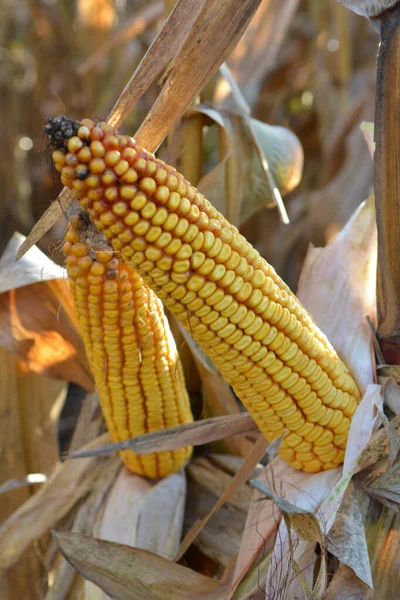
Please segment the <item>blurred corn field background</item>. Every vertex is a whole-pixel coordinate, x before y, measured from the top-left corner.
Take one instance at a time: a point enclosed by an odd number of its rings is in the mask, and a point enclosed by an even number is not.
[[[384,493],[377,483],[375,493],[365,493],[388,466],[381,447],[372,451],[382,461],[374,472],[367,455],[368,476],[349,484],[342,506],[342,529],[337,526],[331,541],[308,537],[296,563],[289,545],[278,561],[274,548],[277,520],[273,510],[250,556],[238,553],[266,489],[257,488],[257,505],[249,482],[274,455],[258,444],[255,428],[247,422],[240,428],[227,423],[227,433],[198,446],[186,470],[157,483],[125,474],[115,454],[63,461],[65,451],[99,447],[109,442],[65,281],[62,242],[68,219],[64,216],[38,241],[35,255],[16,268],[13,261],[18,247],[62,189],[43,130],[46,119],[60,114],[104,120],[173,9],[175,0],[1,0],[0,48],[0,436],[0,599],[65,599],[136,598],[326,598],[398,598],[399,527],[397,498]],[[319,247],[331,244],[373,188],[373,162],[360,123],[374,121],[378,33],[368,21],[330,0],[262,0],[244,33],[218,72],[217,68],[163,140],[157,155],[180,171],[234,223],[295,293],[310,244]],[[181,359],[195,419],[242,415],[241,404],[207,359],[171,317],[170,323]],[[93,542],[88,551],[98,562],[89,565],[78,542],[65,538],[64,552],[81,558],[80,572],[100,586],[87,582],[61,555],[50,531],[72,532],[148,550],[152,555],[135,554],[136,567],[125,568],[119,546],[110,560],[110,571],[119,571],[114,593],[110,593],[108,573],[101,571],[108,559]],[[371,241],[375,233],[370,217],[362,217],[334,250],[355,273],[357,261],[370,269],[369,259],[353,255],[358,231]],[[159,96],[160,79],[156,77],[125,119],[120,131],[134,136]],[[387,390],[388,416],[400,413],[396,371],[381,372]],[[320,564],[326,557],[328,590],[318,585]],[[161,577],[166,561],[179,555],[178,562],[165,579]],[[172,56],[166,55],[159,73],[165,78]],[[190,528],[209,515],[196,537]],[[209,514],[220,498],[222,507],[214,514]],[[293,510],[276,502],[277,507],[291,515]],[[347,514],[352,535],[345,536]],[[360,285],[360,298],[370,293]],[[268,574],[273,568],[277,586]],[[275,494],[280,497],[279,474]],[[335,554],[335,542],[342,550]]]

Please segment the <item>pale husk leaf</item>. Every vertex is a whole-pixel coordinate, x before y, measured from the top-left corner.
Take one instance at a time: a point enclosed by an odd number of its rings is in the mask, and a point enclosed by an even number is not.
[[[181,537],[186,496],[186,482],[184,474],[176,473],[171,475],[157,483],[138,476],[129,472],[123,468],[115,483],[105,506],[103,514],[98,518],[93,534],[96,538],[150,551],[171,561],[178,550]],[[86,600],[105,600],[109,597],[89,580],[86,584]]]

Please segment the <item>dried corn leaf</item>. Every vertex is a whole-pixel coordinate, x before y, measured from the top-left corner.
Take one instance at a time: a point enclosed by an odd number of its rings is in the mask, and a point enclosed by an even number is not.
[[[103,507],[105,499],[110,489],[113,485],[118,472],[121,468],[120,461],[116,458],[109,460],[104,464],[94,489],[80,507],[76,514],[71,528],[71,532],[78,533],[82,533],[87,535],[92,534],[94,525],[97,517]],[[62,558],[51,578],[52,583],[46,595],[46,600],[64,600],[70,589],[76,576],[76,572],[66,560]]]
[[[234,476],[225,490],[207,516],[196,522],[186,534],[181,544],[176,560],[180,559],[212,516],[219,510],[248,479],[254,468],[261,459],[265,452],[268,444],[264,438],[260,435],[250,451],[246,459],[241,467]]]
[[[301,178],[303,165],[303,150],[297,137],[285,127],[271,126],[229,109],[218,109],[198,105],[195,110],[207,116],[218,126],[221,154],[219,164],[202,178],[198,185],[199,190],[232,222],[237,226],[241,225],[255,212],[263,206],[275,204],[274,187],[275,182],[280,193],[285,194],[297,186]],[[268,177],[268,168],[272,177]]]
[[[362,514],[358,501],[358,495],[354,484],[350,482],[345,493],[334,523],[328,535],[327,542],[327,549],[343,563],[352,568],[357,577],[373,590],[373,585],[367,545]]]
[[[65,278],[65,270],[52,261],[35,246],[16,264],[15,257],[20,244],[26,239],[22,234],[15,232],[9,242],[0,258],[0,294],[26,286],[30,284],[52,280]]]
[[[256,431],[257,427],[249,413],[243,413],[239,415],[232,415],[199,421],[147,434],[121,442],[112,443],[92,449],[74,451],[69,454],[69,458],[78,458],[110,454],[119,450],[130,449],[140,454],[150,453],[156,451],[168,451],[188,445],[200,445],[221,439],[234,433],[241,432],[245,433]]]
[[[25,369],[52,377],[77,383],[89,390],[93,389],[93,380],[86,357],[65,275],[65,270],[55,264],[35,246],[16,265],[15,260],[16,249],[24,238],[19,234],[14,234],[0,260],[0,345],[16,356]]]
[[[85,497],[88,492],[96,484],[96,479],[103,468],[103,458],[86,458],[75,461],[69,461],[57,466],[49,481],[41,487],[39,491],[22,505],[11,517],[0,526],[0,570],[9,567],[17,561],[23,552],[33,541],[38,539],[43,535],[70,511],[73,506],[80,500]],[[92,447],[100,442],[96,440],[87,446]]]
[[[397,416],[400,412],[400,390],[396,382],[393,378],[379,377],[378,376],[378,380],[383,389],[383,396],[384,404]]]
[[[92,581],[108,594],[117,599],[124,600],[131,598],[138,600],[187,600],[196,599],[223,600],[226,586],[180,565],[175,564],[150,552],[96,539],[78,534],[54,533],[61,552],[70,563],[87,579]]]
[[[96,538],[150,551],[166,559],[172,560],[178,550],[182,530],[183,518],[186,496],[186,483],[184,475],[177,473],[173,474],[157,483],[148,480],[128,472],[124,467],[116,481],[106,503],[104,512],[97,521],[93,534]],[[86,600],[109,598],[91,582],[86,583]]]
[[[47,376],[77,383],[88,390],[93,390],[93,379],[87,360],[82,340],[77,327],[77,322],[68,288],[65,281],[59,279],[36,283],[0,294],[0,344],[19,359],[20,363],[27,369]]]
[[[340,565],[334,575],[322,600],[372,600],[374,596],[373,591],[368,586],[358,579],[353,570],[345,565]]]

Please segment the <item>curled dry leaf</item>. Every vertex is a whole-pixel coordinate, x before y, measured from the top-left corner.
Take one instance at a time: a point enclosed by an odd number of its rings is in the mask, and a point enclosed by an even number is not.
[[[300,140],[290,131],[283,127],[271,126],[228,109],[212,108],[200,105],[193,109],[209,117],[218,127],[220,146],[222,151],[219,164],[203,177],[199,183],[198,188],[227,218],[237,226],[241,225],[255,212],[262,207],[276,203],[273,188],[274,183],[283,196],[297,186],[301,178],[303,166],[303,152]],[[231,173],[234,179],[234,187],[230,181]],[[268,169],[272,176],[268,177]],[[263,160],[264,154],[267,165]]]
[[[0,570],[15,564],[24,551],[33,541],[38,539],[63,518],[78,501],[85,497],[88,492],[95,485],[96,479],[103,469],[103,458],[86,458],[76,461],[69,461],[57,466],[49,480],[6,521],[0,527]],[[91,447],[104,440],[100,439],[87,445]],[[109,434],[105,434],[106,439]]]
[[[191,445],[200,445],[222,439],[227,436],[237,433],[245,433],[256,431],[257,427],[252,418],[247,412],[241,414],[207,419],[147,434],[121,442],[114,443],[88,450],[80,450],[72,452],[67,456],[71,458],[78,458],[110,454],[119,450],[130,449],[140,454],[150,453],[156,451],[167,451]]]
[[[62,554],[83,576],[96,584],[105,592],[118,600],[125,600],[130,597],[139,600],[190,600],[195,599],[222,600],[227,586],[184,567],[171,562],[150,552],[77,534],[67,533],[53,533]]]
[[[399,387],[394,379],[390,377],[389,378],[383,377],[378,377],[378,380],[383,389],[383,396],[384,404],[397,416],[400,412],[400,391]]]

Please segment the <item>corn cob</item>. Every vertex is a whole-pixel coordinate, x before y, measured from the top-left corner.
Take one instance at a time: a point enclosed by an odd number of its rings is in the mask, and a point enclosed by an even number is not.
[[[181,366],[174,341],[160,301],[131,267],[120,262],[102,234],[98,233],[92,224],[79,216],[74,216],[69,223],[65,238],[64,248],[69,284],[86,350],[98,391],[103,414],[113,441],[122,441],[132,437],[193,421]],[[121,451],[121,458],[131,471],[152,478],[163,477],[181,468],[191,455],[191,447],[177,450],[140,455],[129,450]]]
[[[71,188],[98,230],[102,231],[123,260],[132,265],[210,357],[252,415],[266,439],[270,441],[285,433],[279,454],[293,467],[310,473],[333,468],[343,463],[350,421],[356,409],[360,394],[356,383],[326,338],[294,295],[273,269],[232,225],[188,182],[175,170],[136,144],[133,138],[119,134],[109,125],[85,119],[79,123],[60,117],[49,122],[45,129],[51,142],[57,146],[52,158],[64,184]]]

